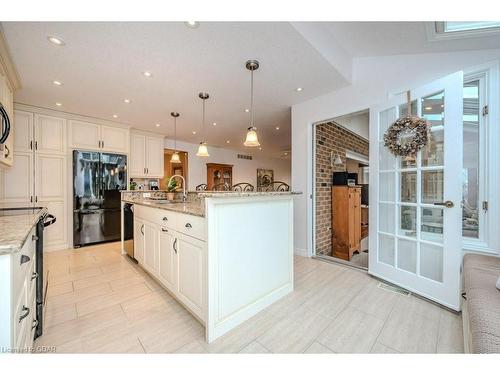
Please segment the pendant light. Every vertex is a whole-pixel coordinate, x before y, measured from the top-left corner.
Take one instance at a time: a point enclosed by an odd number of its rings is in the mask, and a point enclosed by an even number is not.
[[[250,110],[251,114],[251,121],[250,126],[247,130],[246,139],[243,146],[252,147],[256,147],[260,146],[260,145],[256,131],[257,130],[254,125],[254,119],[253,96],[253,72],[259,68],[259,62],[256,60],[248,60],[246,63],[246,68],[251,71],[251,106]]]
[[[177,163],[175,164],[181,163],[178,152],[177,153],[176,142],[176,121],[180,114],[176,112],[171,112],[171,115],[174,119],[174,153],[172,154],[170,162],[173,163]]]
[[[205,101],[209,98],[209,94],[200,92],[199,94],[199,98],[202,99],[203,103],[202,112],[202,130],[203,140],[200,142],[198,150],[196,156],[203,157],[209,157],[209,155],[206,143],[204,139],[205,139],[205,125],[204,127],[205,119]]]

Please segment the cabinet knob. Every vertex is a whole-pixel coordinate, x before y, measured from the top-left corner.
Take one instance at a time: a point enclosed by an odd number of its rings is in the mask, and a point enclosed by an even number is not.
[[[192,228],[192,225],[190,223],[186,223],[185,226],[187,228]]]
[[[31,280],[37,279],[39,275],[37,272],[33,272],[32,275]]]
[[[168,229],[162,228],[162,232],[168,232]]]
[[[168,218],[167,217],[163,217],[162,221],[163,220],[164,221],[168,221]]]
[[[36,328],[37,327],[39,323],[37,319],[34,319],[32,323],[32,330]]]

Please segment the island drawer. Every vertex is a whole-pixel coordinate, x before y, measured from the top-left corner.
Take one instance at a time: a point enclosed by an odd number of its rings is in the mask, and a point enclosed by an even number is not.
[[[135,205],[134,210],[134,214],[138,217],[156,224],[167,227],[175,228],[176,218],[176,213],[171,211],[154,208]]]
[[[192,215],[177,213],[177,231],[186,235],[194,237],[204,241],[206,240],[206,223],[205,218]]]

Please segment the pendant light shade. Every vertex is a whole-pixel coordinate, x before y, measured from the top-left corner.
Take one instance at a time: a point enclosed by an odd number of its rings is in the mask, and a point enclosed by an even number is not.
[[[203,157],[208,157],[210,156],[208,152],[207,146],[205,142],[200,142],[199,146],[198,151],[196,154],[196,156]]]
[[[171,112],[171,115],[174,119],[174,152],[172,155],[170,162],[176,164],[181,163],[176,147],[176,121],[180,114],[176,112]]]
[[[256,128],[252,127],[249,127],[247,130],[246,139],[244,143],[244,146],[251,147],[256,147],[260,146],[260,144],[258,140],[258,137],[256,132]]]
[[[175,151],[172,155],[170,161],[172,163],[177,163],[175,164],[181,163],[181,162],[178,152]]]
[[[199,146],[198,151],[195,156],[204,157],[208,157],[210,156],[208,152],[207,146],[205,140],[205,125],[204,127],[205,119],[205,101],[209,98],[209,94],[207,93],[200,92],[198,96],[203,101],[202,112],[202,129],[203,139],[200,143]]]
[[[259,68],[259,62],[256,60],[248,60],[245,65],[247,69],[251,71],[251,106],[250,110],[251,114],[251,121],[250,126],[247,130],[246,139],[243,146],[250,147],[256,147],[260,146],[256,130],[257,130],[254,124],[254,119],[253,96],[254,91],[253,88],[253,72]]]

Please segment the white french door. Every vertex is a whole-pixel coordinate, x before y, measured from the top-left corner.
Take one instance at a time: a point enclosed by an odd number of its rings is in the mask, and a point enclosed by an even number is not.
[[[427,145],[414,157],[394,157],[384,145],[383,136],[387,129],[398,117],[407,113],[406,98],[395,98],[370,110],[370,214],[369,273],[458,311],[460,307],[461,226],[462,172],[462,157],[463,72],[458,72],[411,91],[412,113],[427,119],[431,127],[431,136]]]

